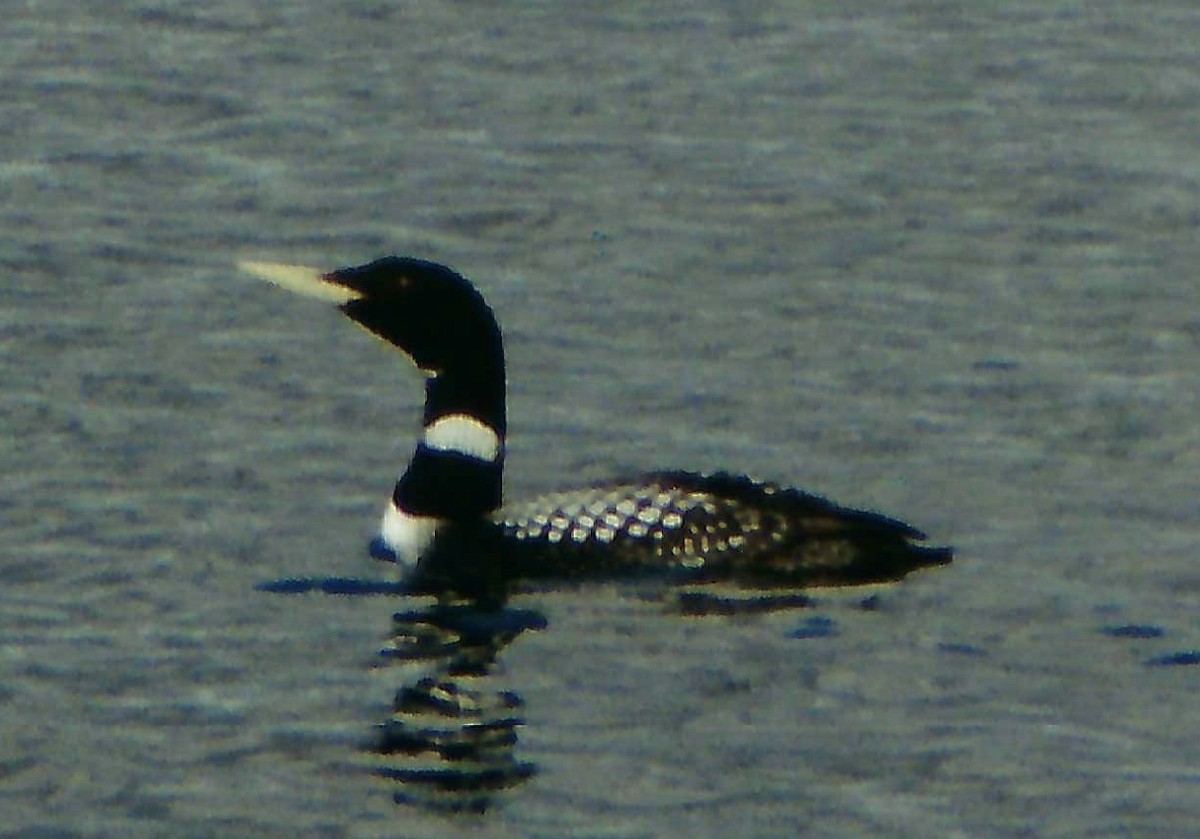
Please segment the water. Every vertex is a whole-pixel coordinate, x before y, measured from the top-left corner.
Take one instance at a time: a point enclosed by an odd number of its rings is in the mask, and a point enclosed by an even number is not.
[[[747,836],[1191,836],[1200,810],[1196,688],[1200,341],[1197,14],[1187,3],[762,3],[739,4],[495,4],[9,3],[1,33],[0,214],[4,544],[0,558],[0,836],[12,836]],[[908,519],[960,551],[955,565],[870,591],[814,592],[815,607],[746,617],[686,617],[622,585],[533,594],[512,603],[547,622],[504,647],[486,689],[523,699],[516,758],[537,771],[479,816],[393,804],[394,782],[374,777],[360,746],[422,666],[380,666],[397,598],[267,594],[255,586],[281,577],[371,577],[363,546],[418,429],[420,379],[329,309],[281,294],[232,270],[237,258],[345,266],[395,250],[451,263],[480,284],[507,331],[511,378],[509,496],[649,467],[738,468]]]

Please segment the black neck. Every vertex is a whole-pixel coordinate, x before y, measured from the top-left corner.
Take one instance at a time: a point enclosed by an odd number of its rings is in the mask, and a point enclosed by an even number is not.
[[[488,460],[451,450],[434,448],[423,441],[417,447],[405,472],[394,487],[393,502],[406,512],[454,520],[469,520],[497,509],[502,503],[505,415],[503,374],[480,378],[480,369],[459,375],[450,370],[427,381],[424,426],[428,429],[441,418],[457,415],[465,415],[491,428],[498,438],[499,448],[494,459]]]
[[[478,420],[492,428],[503,442],[506,432],[506,383],[502,343],[497,332],[495,344],[479,356],[463,360],[432,376],[427,380],[423,424],[428,427],[438,420],[449,415],[464,414]]]
[[[457,312],[457,318],[444,320],[438,334],[438,358],[414,357],[419,364],[427,363],[433,374],[427,379],[423,424],[426,430],[445,417],[465,416],[492,429],[500,446],[494,459],[489,460],[420,443],[395,488],[392,499],[400,509],[413,513],[460,521],[472,520],[501,506],[506,418],[506,378],[502,335],[489,308],[480,301],[479,309]]]

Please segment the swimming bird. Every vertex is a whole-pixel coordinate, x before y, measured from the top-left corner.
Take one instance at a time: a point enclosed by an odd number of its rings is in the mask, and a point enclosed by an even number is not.
[[[725,579],[756,587],[849,584],[895,580],[916,569],[952,562],[952,548],[918,545],[926,536],[914,527],[878,513],[844,507],[818,495],[725,472],[658,471],[550,494],[505,506],[502,485],[506,432],[506,377],[503,338],[493,312],[472,283],[447,266],[412,257],[388,256],[364,265],[330,271],[277,263],[240,262],[241,269],[286,289],[333,304],[357,324],[401,350],[426,376],[423,434],[385,509],[378,536],[371,543],[371,555],[398,563],[408,592],[481,596],[524,580],[571,580],[661,574],[696,583]]]

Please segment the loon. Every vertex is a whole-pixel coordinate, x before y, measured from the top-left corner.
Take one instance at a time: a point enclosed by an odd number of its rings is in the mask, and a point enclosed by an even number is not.
[[[915,569],[951,563],[952,548],[918,545],[926,536],[914,527],[878,513],[842,507],[823,497],[725,472],[661,471],[546,495],[524,503],[503,505],[502,481],[506,431],[506,375],[502,334],[491,309],[470,281],[445,265],[411,257],[388,256],[364,265],[327,272],[301,266],[240,261],[240,269],[286,289],[334,304],[357,324],[401,350],[427,376],[422,436],[386,507],[378,536],[371,543],[372,556],[401,565],[405,591],[422,594],[478,596],[524,581],[556,581],[663,572],[689,582],[727,580],[753,587],[835,585],[897,580]]]

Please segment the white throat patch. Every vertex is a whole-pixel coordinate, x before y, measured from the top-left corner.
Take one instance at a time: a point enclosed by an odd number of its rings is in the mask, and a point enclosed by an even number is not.
[[[501,448],[501,441],[495,430],[485,423],[471,416],[464,414],[451,414],[439,418],[425,429],[424,438],[425,445],[436,450],[456,452],[485,461],[494,461],[499,455]]]
[[[394,503],[389,500],[381,523],[380,536],[396,555],[397,564],[407,569],[412,569],[432,544],[442,520],[435,517],[417,515],[400,510]]]

